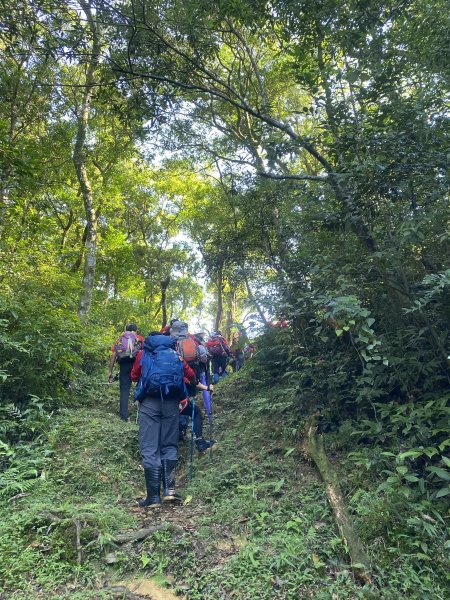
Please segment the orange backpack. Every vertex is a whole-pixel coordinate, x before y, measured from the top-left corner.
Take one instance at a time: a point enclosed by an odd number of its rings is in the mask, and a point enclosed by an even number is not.
[[[189,338],[179,339],[177,341],[177,350],[181,357],[189,364],[198,362],[199,356],[196,342],[192,338],[188,337]]]

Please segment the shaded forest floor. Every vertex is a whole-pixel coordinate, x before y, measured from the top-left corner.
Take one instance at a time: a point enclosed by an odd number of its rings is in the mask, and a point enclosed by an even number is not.
[[[232,376],[220,386],[215,398],[214,434],[220,442],[212,456],[195,457],[193,482],[187,483],[189,444],[182,444],[178,488],[186,498],[184,506],[165,506],[155,511],[145,512],[137,507],[137,499],[144,494],[144,477],[140,467],[136,423],[121,423],[116,414],[118,388],[98,387],[95,402],[60,412],[48,437],[49,456],[45,476],[27,494],[20,494],[0,508],[0,575],[2,599],[73,599],[148,598],[168,600],[176,595],[190,599],[300,599],[395,598],[401,589],[405,598],[423,598],[402,582],[396,581],[398,564],[385,579],[390,583],[381,590],[360,587],[353,579],[344,547],[337,534],[323,488],[311,464],[304,460],[293,443],[286,440],[283,418],[275,419],[256,413],[247,401],[251,393],[245,377]],[[117,535],[155,526],[155,531],[144,539],[118,544]],[[372,545],[387,545],[384,539],[372,539]],[[437,588],[434,598],[444,598]]]

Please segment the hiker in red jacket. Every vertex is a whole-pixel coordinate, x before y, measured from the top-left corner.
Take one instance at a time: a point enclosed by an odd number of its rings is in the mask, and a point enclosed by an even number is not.
[[[172,335],[170,331],[173,324],[175,322],[179,320],[177,316],[176,318],[170,320],[169,324],[167,324],[161,328],[160,333],[160,334],[168,336]]]
[[[180,497],[175,491],[176,474],[178,457],[179,419],[179,403],[186,397],[186,385],[197,385],[201,390],[205,387],[197,383],[195,373],[175,350],[176,342],[175,338],[162,335],[158,332],[153,332],[145,339],[143,349],[138,354],[131,372],[132,381],[139,381],[134,397],[139,403],[139,427],[140,447],[146,482],[147,497],[139,502],[141,507],[155,508],[161,505],[161,479],[163,486],[162,501],[167,502],[180,501]]]
[[[131,371],[131,380],[135,382],[139,381],[142,373],[141,359],[143,350],[141,348],[137,355]],[[196,385],[196,376],[194,370],[188,365],[186,361],[183,361],[184,380],[186,384]]]
[[[228,358],[230,355],[230,351],[227,343],[220,331],[216,331],[206,343],[206,346],[212,358],[212,366],[214,378],[214,383],[217,383],[220,377],[224,377],[227,373],[226,370]]]
[[[130,375],[136,357],[142,345],[144,338],[137,334],[137,324],[131,323],[127,325],[125,330],[112,346],[109,367],[109,376],[108,380],[111,384],[114,378],[113,371],[115,363],[118,362],[119,366],[119,383],[120,397],[119,412],[120,418],[124,421],[128,421],[128,405],[132,381]]]

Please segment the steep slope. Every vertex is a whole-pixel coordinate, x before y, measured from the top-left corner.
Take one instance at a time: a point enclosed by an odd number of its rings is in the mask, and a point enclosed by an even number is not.
[[[375,562],[375,585],[363,587],[354,581],[345,548],[338,535],[322,484],[313,467],[299,451],[299,429],[292,426],[293,420],[275,405],[276,389],[255,378],[256,371],[251,363],[239,373],[220,383],[214,398],[214,434],[220,442],[211,456],[195,457],[193,482],[187,483],[189,444],[181,446],[179,488],[184,495],[186,504],[146,513],[137,507],[136,499],[143,493],[143,476],[139,464],[136,423],[121,423],[115,414],[117,390],[101,388],[96,405],[74,408],[60,414],[48,439],[52,454],[40,486],[1,506],[0,571],[4,597],[18,600],[36,598],[71,599],[152,597],[156,600],[165,586],[189,599],[206,599],[386,598],[403,597],[414,598],[444,598],[444,564],[437,553],[432,571],[424,561],[423,571],[415,573],[411,556],[401,556],[392,534],[400,517],[393,517],[393,500],[379,498],[370,487],[360,488],[342,466],[342,483],[363,537]],[[436,537],[441,538],[441,526],[431,517]],[[334,454],[333,462],[337,465],[343,456]],[[140,580],[152,578],[147,587]],[[425,587],[435,586],[426,596]]]

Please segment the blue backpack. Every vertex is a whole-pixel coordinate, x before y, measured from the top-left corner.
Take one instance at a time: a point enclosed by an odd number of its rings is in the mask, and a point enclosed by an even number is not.
[[[154,397],[160,397],[161,400],[168,399],[173,399],[182,400],[187,395],[184,380],[183,361],[175,350],[176,340],[170,336],[160,335],[152,335],[145,338],[141,361],[142,373],[134,394],[134,400],[140,402],[147,396]]]

